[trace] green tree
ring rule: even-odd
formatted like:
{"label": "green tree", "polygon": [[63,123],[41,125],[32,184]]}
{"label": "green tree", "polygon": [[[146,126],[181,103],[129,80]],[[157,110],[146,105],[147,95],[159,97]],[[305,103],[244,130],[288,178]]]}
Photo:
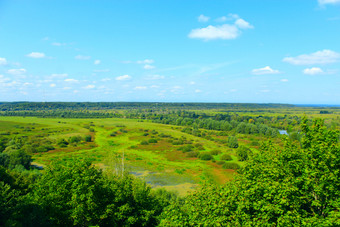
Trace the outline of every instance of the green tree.
{"label": "green tree", "polygon": [[313,126],[308,126],[307,119],[303,119],[302,126],[303,137],[301,147],[286,140],[283,148],[274,147],[270,142],[263,144],[261,151],[246,163],[234,180],[223,186],[208,185],[187,198],[183,204],[173,203],[163,212],[161,226],[217,226],[221,225],[236,226],[340,226],[340,170],[340,160],[339,131],[327,130],[322,120],[315,120]]}
{"label": "green tree", "polygon": [[228,139],[227,144],[229,148],[237,148],[239,146],[238,143],[237,138],[235,136],[232,136],[228,137]]}

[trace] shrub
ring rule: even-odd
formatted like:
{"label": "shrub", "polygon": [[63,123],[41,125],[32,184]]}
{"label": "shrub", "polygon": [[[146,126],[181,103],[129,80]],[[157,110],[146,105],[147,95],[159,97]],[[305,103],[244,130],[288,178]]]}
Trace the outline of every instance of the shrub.
{"label": "shrub", "polygon": [[245,161],[249,159],[249,155],[253,153],[252,152],[249,148],[244,146],[240,146],[237,150],[237,153],[236,151],[239,161]]}
{"label": "shrub", "polygon": [[155,143],[159,142],[155,139],[152,138],[147,141],[150,143]]}
{"label": "shrub", "polygon": [[84,139],[86,143],[87,142],[91,142],[92,140],[92,136],[90,135],[86,135]]}
{"label": "shrub", "polygon": [[187,153],[187,157],[194,158],[198,157],[199,153],[200,152],[195,151],[191,151]]}
{"label": "shrub", "polygon": [[201,153],[199,156],[200,159],[206,161],[214,159],[213,158],[213,156],[209,153]]}
{"label": "shrub", "polygon": [[221,165],[225,164],[225,161],[217,161],[216,163],[219,165]]}
{"label": "shrub", "polygon": [[117,132],[113,132],[109,135],[113,137],[117,135]]}
{"label": "shrub", "polygon": [[210,151],[210,154],[213,155],[217,155],[221,153],[221,151],[219,150],[214,150]]}
{"label": "shrub", "polygon": [[181,147],[177,150],[179,150],[183,152],[188,152],[192,151],[193,147],[192,145],[187,145],[182,147]]}
{"label": "shrub", "polygon": [[227,162],[221,166],[225,169],[231,169],[236,170],[240,168],[239,164],[232,162]]}
{"label": "shrub", "polygon": [[143,145],[147,145],[150,144],[146,141],[143,141],[139,144]]}
{"label": "shrub", "polygon": [[223,154],[220,158],[221,160],[228,161],[232,160],[232,157],[228,154]]}
{"label": "shrub", "polygon": [[236,137],[235,136],[232,136],[228,137],[228,139],[227,144],[229,148],[238,148],[238,142]]}

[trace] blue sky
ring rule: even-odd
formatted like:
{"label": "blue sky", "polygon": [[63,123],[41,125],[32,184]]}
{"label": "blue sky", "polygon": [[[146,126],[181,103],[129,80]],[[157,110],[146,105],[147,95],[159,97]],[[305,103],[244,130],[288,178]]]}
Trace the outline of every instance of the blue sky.
{"label": "blue sky", "polygon": [[127,0],[123,1],[57,0],[30,1],[26,0],[0,0],[0,101],[144,101],[179,102],[240,102],[263,103],[320,104],[340,104],[340,0],[298,0],[294,1],[280,0],[276,1],[270,0],[216,0],[212,1],[192,0]]}

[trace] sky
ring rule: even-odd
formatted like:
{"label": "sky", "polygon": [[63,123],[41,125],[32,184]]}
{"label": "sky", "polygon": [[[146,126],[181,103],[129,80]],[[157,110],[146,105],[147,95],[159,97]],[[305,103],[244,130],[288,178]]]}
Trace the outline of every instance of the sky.
{"label": "sky", "polygon": [[126,0],[122,1],[90,0],[0,0],[0,101],[97,101],[200,102],[320,104],[340,105],[340,0],[235,0]]}

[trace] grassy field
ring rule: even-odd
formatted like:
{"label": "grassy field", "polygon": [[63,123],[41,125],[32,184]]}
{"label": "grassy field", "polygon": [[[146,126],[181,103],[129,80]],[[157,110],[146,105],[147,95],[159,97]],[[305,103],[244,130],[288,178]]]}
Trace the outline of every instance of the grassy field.
{"label": "grassy field", "polygon": [[[197,185],[207,181],[213,183],[222,184],[234,177],[235,171],[222,168],[223,163],[220,158],[227,153],[233,159],[228,162],[234,162],[242,166],[244,162],[239,162],[236,155],[236,149],[228,148],[225,143],[229,136],[237,136],[239,145],[249,146],[253,153],[257,152],[261,142],[269,139],[262,136],[246,134],[235,134],[235,132],[224,132],[200,129],[207,136],[199,137],[183,132],[183,127],[153,123],[135,119],[113,118],[93,118],[89,119],[18,117],[0,117],[0,135],[9,138],[24,137],[33,143],[48,143],[53,145],[54,149],[38,153],[32,153],[33,165],[45,167],[52,161],[61,161],[75,158],[88,158],[96,165],[109,173],[117,173],[124,170],[144,180],[155,188],[162,187],[177,191],[183,195],[190,191],[194,190]],[[321,117],[338,122],[339,114],[338,110],[326,115],[319,114],[319,109],[294,108],[294,115],[302,116],[307,113],[310,118]],[[272,111],[267,109],[265,113],[259,110],[251,113],[255,116],[260,114],[264,116],[277,116],[287,114],[291,114],[289,109],[276,109]],[[83,141],[76,143],[71,143],[66,146],[61,146],[57,143],[62,139],[67,141],[76,136],[80,137],[91,136],[92,140],[87,142]],[[213,160],[204,161],[191,154],[206,153],[214,151]],[[271,139],[275,144],[282,145],[280,137]],[[215,113],[224,113],[217,110],[209,110]],[[241,115],[250,113],[238,113]]]}
{"label": "grassy field", "polygon": [[[189,157],[179,149],[191,143],[196,151],[207,152],[218,149],[221,153],[213,157],[218,161],[223,153],[229,153],[237,162],[234,150],[212,141],[181,132],[181,127],[158,124],[128,119],[57,119],[22,117],[0,117],[0,132],[2,136],[13,137],[19,136],[45,138],[55,144],[57,140],[62,138],[66,140],[72,136],[92,135],[92,142],[82,142],[72,146],[62,147],[55,146],[55,149],[47,152],[33,154],[33,165],[44,166],[55,160],[67,160],[76,157],[85,157],[91,159],[95,165],[108,171],[116,171],[124,165],[124,169],[134,175],[142,178],[154,187],[164,187],[177,191],[181,194],[185,194],[189,191],[194,190],[198,184],[207,181],[221,184],[231,179],[235,171],[224,169],[214,161],[204,161],[197,158]],[[239,141],[248,142],[245,137]],[[180,141],[179,145],[174,145],[176,141]],[[143,145],[142,141],[150,141]],[[156,144],[151,140],[157,140]]]}

